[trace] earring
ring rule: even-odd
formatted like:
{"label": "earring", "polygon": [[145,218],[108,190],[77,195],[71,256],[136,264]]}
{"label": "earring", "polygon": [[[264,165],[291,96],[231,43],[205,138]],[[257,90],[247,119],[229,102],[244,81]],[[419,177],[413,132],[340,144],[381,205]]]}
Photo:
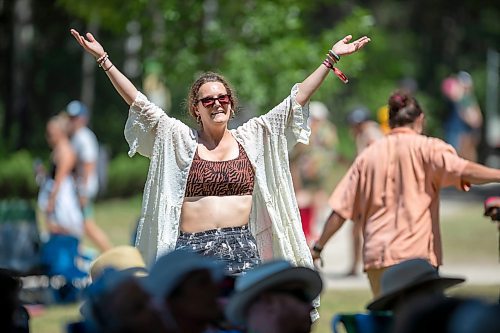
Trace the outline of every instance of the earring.
{"label": "earring", "polygon": [[198,113],[196,116],[196,122],[199,124],[201,124],[201,117]]}
{"label": "earring", "polygon": [[231,111],[231,119],[235,118],[235,112],[232,108]]}

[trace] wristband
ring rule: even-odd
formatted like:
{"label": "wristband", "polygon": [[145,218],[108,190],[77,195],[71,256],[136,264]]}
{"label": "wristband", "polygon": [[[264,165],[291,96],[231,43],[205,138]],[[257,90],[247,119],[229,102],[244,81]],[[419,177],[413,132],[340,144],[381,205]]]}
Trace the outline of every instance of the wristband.
{"label": "wristband", "polygon": [[333,50],[329,50],[328,53],[331,56],[337,60],[335,61],[339,61],[340,60],[340,56],[333,52]]}
{"label": "wristband", "polygon": [[336,67],[334,67],[330,60],[328,58],[324,60],[322,64],[329,69],[331,69],[335,74],[343,83],[347,84],[349,81],[347,77],[341,70]]}
{"label": "wristband", "polygon": [[108,68],[104,69],[106,68],[102,67],[105,72],[109,71],[113,66],[114,68],[114,64],[111,64]]}
{"label": "wristband", "polygon": [[346,84],[349,82],[347,76],[341,71],[338,68],[334,67],[333,70],[334,72],[341,81]]}

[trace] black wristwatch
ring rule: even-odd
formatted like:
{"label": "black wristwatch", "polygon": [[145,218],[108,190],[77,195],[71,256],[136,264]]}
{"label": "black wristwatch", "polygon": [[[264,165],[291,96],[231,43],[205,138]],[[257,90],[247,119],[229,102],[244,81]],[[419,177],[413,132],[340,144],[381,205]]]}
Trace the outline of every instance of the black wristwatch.
{"label": "black wristwatch", "polygon": [[316,242],[313,246],[313,251],[317,252],[319,254],[322,252],[323,248],[324,247],[319,246]]}

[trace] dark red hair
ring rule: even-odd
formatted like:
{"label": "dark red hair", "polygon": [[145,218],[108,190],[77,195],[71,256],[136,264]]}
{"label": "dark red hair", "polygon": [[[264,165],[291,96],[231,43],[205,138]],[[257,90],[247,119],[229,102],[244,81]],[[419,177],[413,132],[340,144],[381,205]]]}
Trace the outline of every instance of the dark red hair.
{"label": "dark red hair", "polygon": [[417,101],[413,96],[408,93],[404,91],[398,90],[392,94],[389,98],[388,102],[389,112],[389,124],[391,128],[399,127],[407,125],[413,123],[423,112],[420,106]]}

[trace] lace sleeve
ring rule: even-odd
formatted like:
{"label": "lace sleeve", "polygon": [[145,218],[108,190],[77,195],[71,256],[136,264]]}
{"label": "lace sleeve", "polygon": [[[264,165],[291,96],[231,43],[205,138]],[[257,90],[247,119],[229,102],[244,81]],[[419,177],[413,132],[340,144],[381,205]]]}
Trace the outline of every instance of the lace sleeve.
{"label": "lace sleeve", "polygon": [[306,144],[309,142],[309,138],[311,131],[308,120],[309,118],[309,103],[303,106],[300,105],[296,100],[296,96],[299,90],[298,84],[295,84],[292,88],[290,95],[266,114],[260,117],[261,120],[272,134],[282,135],[286,135],[289,142],[295,143],[300,142]]}
{"label": "lace sleeve", "polygon": [[131,157],[137,152],[150,158],[156,134],[156,127],[161,117],[166,115],[164,111],[153,103],[148,100],[147,97],[140,92],[139,91],[129,110],[129,115],[125,127],[124,133],[130,149],[128,153]]}

